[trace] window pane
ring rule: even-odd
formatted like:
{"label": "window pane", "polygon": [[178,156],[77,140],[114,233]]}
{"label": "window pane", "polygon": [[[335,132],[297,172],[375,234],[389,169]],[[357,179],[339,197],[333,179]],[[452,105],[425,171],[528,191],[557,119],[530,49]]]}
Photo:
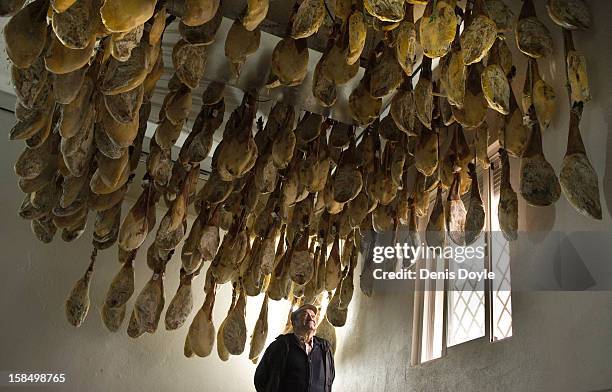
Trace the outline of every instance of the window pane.
{"label": "window pane", "polygon": [[490,217],[489,221],[490,229],[490,245],[491,269],[495,274],[496,278],[493,282],[493,287],[491,287],[491,305],[492,309],[491,320],[491,341],[495,341],[512,336],[512,312],[511,289],[511,273],[510,262],[509,243],[500,231],[498,220],[499,189],[500,183],[501,171],[499,157],[491,161],[493,164],[490,170],[491,186],[492,190],[490,196]]}
{"label": "window pane", "polygon": [[[423,316],[422,321],[421,362],[429,361],[438,358],[442,356],[443,309],[444,291],[444,279],[428,279],[423,281],[424,287]],[[442,258],[426,260],[426,268],[430,271],[444,271],[444,262]]]}
{"label": "window pane", "polygon": [[[448,332],[447,345],[452,346],[481,337],[485,335],[485,320],[484,283],[475,279],[449,279],[448,305],[449,309],[448,318]],[[462,263],[451,261],[449,263],[449,270],[454,271],[457,275],[459,268],[471,272],[482,272],[484,265],[484,260],[467,260]],[[485,245],[485,237],[483,234],[472,246],[476,247]]]}

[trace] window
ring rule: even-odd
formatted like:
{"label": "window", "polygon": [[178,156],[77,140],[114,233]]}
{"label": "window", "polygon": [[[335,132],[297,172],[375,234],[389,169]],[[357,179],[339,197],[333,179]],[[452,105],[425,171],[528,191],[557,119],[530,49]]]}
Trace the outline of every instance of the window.
{"label": "window", "polygon": [[[497,217],[497,209],[501,176],[500,158],[496,154],[491,157],[491,168],[478,173],[480,189],[487,217],[483,234],[472,246],[482,246],[485,250],[483,260],[476,259],[469,263],[461,263],[440,257],[419,260],[416,265],[417,270],[425,268],[431,271],[441,272],[447,270],[457,273],[460,268],[466,271],[480,272],[484,269],[495,273],[495,279],[483,281],[463,279],[416,280],[415,287],[411,365],[415,365],[442,357],[446,354],[446,348],[476,339],[485,337],[492,343],[512,336],[512,307],[510,285],[510,261],[509,244],[500,232]],[[469,197],[469,191],[464,197],[466,208]],[[450,240],[446,245],[452,245]]]}

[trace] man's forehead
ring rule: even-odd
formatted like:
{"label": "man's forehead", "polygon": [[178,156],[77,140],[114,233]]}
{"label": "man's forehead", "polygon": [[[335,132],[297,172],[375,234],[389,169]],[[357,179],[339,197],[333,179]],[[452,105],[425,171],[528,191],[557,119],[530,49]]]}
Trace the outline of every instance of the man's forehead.
{"label": "man's forehead", "polygon": [[312,315],[316,315],[316,313],[311,309],[299,309],[296,314],[299,315],[309,314]]}

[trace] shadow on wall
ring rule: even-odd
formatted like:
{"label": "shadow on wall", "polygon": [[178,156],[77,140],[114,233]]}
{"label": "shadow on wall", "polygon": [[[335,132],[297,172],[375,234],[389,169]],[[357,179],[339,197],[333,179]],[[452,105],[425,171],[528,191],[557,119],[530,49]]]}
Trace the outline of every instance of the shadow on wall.
{"label": "shadow on wall", "polygon": [[367,315],[371,313],[371,308],[375,300],[380,304],[381,298],[377,298],[376,291],[372,288],[372,293],[369,297],[364,294],[361,288],[362,283],[361,279],[361,275],[370,273],[369,267],[364,270],[365,257],[370,257],[370,252],[366,252],[364,257],[360,257],[360,262],[355,270],[354,291],[354,296],[352,302],[352,310],[350,306],[348,311],[353,313],[347,326],[351,330],[345,336],[343,342],[339,342],[341,346],[342,357],[342,361],[346,363],[356,363],[363,359],[363,355],[367,352],[364,345],[358,343],[368,341],[370,337],[369,324]]}
{"label": "shadow on wall", "polygon": [[574,291],[579,291],[586,290],[596,285],[596,281],[582,259],[579,253],[573,245],[570,237],[565,237],[558,248],[554,258],[554,272],[555,278],[561,290]]}
{"label": "shadow on wall", "polygon": [[602,191],[604,200],[603,198],[602,202],[606,204],[608,212],[612,211],[612,153],[612,138],[609,133],[610,129],[609,124],[612,124],[612,114],[608,111],[604,111],[604,123],[609,126],[605,129],[606,133],[602,129],[602,134],[607,134],[606,152],[608,152],[606,155],[606,161],[605,170],[603,174],[603,187]]}
{"label": "shadow on wall", "polygon": [[363,360],[366,351],[364,345],[357,343],[367,341],[367,324],[365,315],[368,315],[368,308],[371,304],[374,298],[364,296],[359,287],[359,281],[356,277],[355,282],[355,288],[354,296],[359,298],[353,298],[352,302],[358,302],[358,306],[354,306],[351,310],[349,306],[349,312],[353,312],[351,319],[350,331],[345,337],[344,341],[339,342],[342,352],[342,360],[348,363],[352,363]]}
{"label": "shadow on wall", "polygon": [[[361,274],[363,259],[356,269],[354,297],[349,308],[349,319],[343,332],[343,339],[338,341],[340,353],[340,360],[343,366],[355,366],[367,370],[369,361],[378,362],[375,358],[365,358],[372,353],[372,347],[368,347],[371,342],[375,341],[380,343],[376,350],[383,354],[390,349],[401,352],[409,361],[410,343],[410,334],[412,326],[412,308],[414,287],[412,282],[403,281],[399,282],[376,281],[370,297],[363,294],[360,287],[360,280],[357,271]],[[389,322],[382,325],[382,320],[386,320]],[[362,273],[370,273],[368,270]]]}

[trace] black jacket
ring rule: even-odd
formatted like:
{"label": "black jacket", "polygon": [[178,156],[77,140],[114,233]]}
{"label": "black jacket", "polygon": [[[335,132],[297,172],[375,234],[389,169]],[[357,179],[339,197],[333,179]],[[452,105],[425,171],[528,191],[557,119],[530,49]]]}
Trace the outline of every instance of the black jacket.
{"label": "black jacket", "polygon": [[[293,340],[295,336],[291,333],[278,336],[275,341],[270,344],[266,350],[257,367],[254,378],[255,387],[257,392],[289,392],[279,390],[279,386],[284,373],[287,359],[290,349],[290,344],[294,344]],[[325,392],[331,392],[335,374],[333,355],[329,343],[324,339],[314,336],[313,345],[319,345],[322,351],[323,357],[323,364],[325,371]]]}

